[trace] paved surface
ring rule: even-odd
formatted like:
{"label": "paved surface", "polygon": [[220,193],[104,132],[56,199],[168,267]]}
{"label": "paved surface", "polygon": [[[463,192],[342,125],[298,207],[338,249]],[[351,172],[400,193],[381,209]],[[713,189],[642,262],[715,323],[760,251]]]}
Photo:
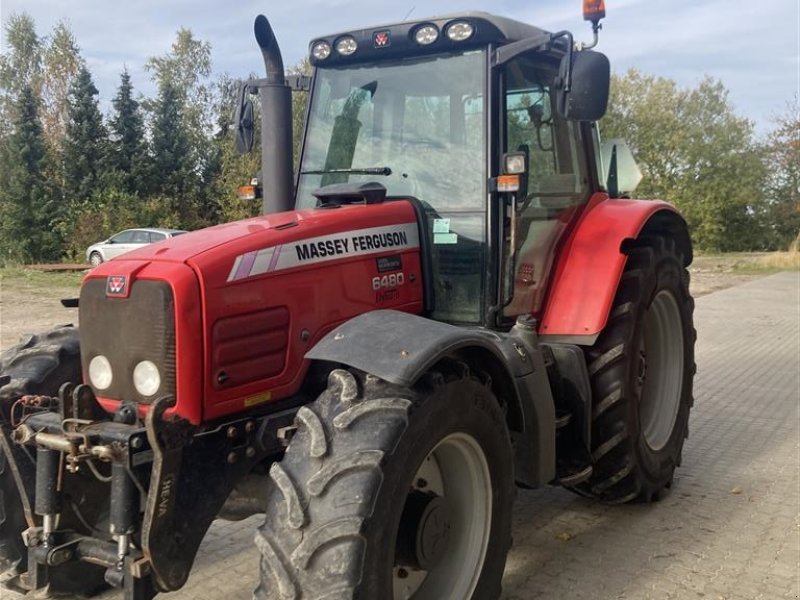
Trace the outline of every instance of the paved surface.
{"label": "paved surface", "polygon": [[[681,599],[732,600],[800,598],[800,273],[783,273],[699,298],[694,319],[698,330],[696,400],[690,423],[690,432],[672,493],[657,505],[608,507],[583,499],[559,488],[519,492],[514,523],[515,545],[509,557],[504,580],[504,599]],[[183,591],[161,597],[173,599],[218,600],[249,599],[257,578],[258,558],[251,541],[258,519],[254,517],[240,523],[215,523],[204,542],[191,579]]]}

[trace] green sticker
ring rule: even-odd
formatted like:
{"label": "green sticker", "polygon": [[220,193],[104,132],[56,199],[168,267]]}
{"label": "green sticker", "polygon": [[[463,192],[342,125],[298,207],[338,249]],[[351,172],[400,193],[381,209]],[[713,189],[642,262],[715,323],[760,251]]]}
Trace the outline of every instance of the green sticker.
{"label": "green sticker", "polygon": [[434,233],[434,244],[457,244],[458,236],[454,233]]}

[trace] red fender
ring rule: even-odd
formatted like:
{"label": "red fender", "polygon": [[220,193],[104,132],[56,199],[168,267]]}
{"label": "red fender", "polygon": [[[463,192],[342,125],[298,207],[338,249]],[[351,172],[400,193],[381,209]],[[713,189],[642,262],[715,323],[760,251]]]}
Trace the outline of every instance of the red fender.
{"label": "red fender", "polygon": [[621,250],[624,240],[637,238],[645,225],[659,212],[673,222],[679,221],[685,234],[682,241],[689,243],[684,221],[673,206],[662,201],[607,199],[606,194],[594,194],[559,254],[541,320],[540,333],[546,339],[555,340],[591,345],[605,326],[627,257]]}

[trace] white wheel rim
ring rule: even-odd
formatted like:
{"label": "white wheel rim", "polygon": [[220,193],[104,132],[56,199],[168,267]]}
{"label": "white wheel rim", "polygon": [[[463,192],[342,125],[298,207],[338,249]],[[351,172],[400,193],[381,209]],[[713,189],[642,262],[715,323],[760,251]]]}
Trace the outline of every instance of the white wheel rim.
{"label": "white wheel rim", "polygon": [[684,343],[681,317],[677,302],[672,293],[667,290],[661,290],[654,298],[644,318],[643,345],[645,372],[640,404],[640,424],[645,441],[652,450],[658,451],[664,448],[670,440],[679,410],[682,393],[684,364]]}
{"label": "white wheel rim", "polygon": [[[442,497],[446,503],[450,526],[450,537],[444,557],[429,571],[416,570],[397,566],[393,568],[394,600],[408,599],[421,600],[459,600],[471,597],[477,585],[486,556],[491,531],[492,497],[491,477],[485,454],[476,440],[466,433],[454,433],[441,440],[419,467],[414,479],[415,483],[423,478],[427,483],[425,488]],[[401,568],[407,574],[400,578]]]}

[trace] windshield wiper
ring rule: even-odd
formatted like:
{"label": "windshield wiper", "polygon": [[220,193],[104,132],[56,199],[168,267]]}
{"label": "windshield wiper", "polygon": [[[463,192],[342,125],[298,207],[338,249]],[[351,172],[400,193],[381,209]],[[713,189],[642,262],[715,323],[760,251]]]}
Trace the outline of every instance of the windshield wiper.
{"label": "windshield wiper", "polygon": [[301,171],[301,174],[335,174],[339,173],[344,174],[358,174],[373,175],[390,176],[392,172],[391,168],[386,166],[382,167],[349,168],[338,169],[316,170]]}

